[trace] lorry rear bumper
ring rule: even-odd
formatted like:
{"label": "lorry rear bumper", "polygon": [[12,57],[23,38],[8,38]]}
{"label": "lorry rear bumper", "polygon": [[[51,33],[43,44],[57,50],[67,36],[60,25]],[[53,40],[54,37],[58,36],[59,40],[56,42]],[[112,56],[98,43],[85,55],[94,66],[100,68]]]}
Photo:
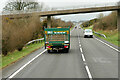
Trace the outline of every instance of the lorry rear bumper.
{"label": "lorry rear bumper", "polygon": [[52,50],[52,48],[47,48],[47,50]]}
{"label": "lorry rear bumper", "polygon": [[47,50],[63,50],[65,48],[47,48]]}

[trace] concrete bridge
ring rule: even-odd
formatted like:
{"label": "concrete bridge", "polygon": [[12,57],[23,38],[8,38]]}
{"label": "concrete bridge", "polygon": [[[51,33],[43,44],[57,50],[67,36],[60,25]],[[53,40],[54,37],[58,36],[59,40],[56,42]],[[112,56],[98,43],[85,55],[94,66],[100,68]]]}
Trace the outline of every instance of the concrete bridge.
{"label": "concrete bridge", "polygon": [[117,24],[118,28],[120,28],[120,6],[108,6],[106,7],[99,7],[85,8],[76,9],[64,10],[50,11],[41,12],[37,12],[22,14],[18,14],[4,15],[1,17],[5,18],[16,19],[23,18],[27,18],[33,16],[33,15],[41,17],[43,16],[47,16],[47,27],[51,28],[49,27],[51,27],[51,16],[62,15],[72,14],[85,13],[99,12],[108,11],[117,11],[118,15]]}

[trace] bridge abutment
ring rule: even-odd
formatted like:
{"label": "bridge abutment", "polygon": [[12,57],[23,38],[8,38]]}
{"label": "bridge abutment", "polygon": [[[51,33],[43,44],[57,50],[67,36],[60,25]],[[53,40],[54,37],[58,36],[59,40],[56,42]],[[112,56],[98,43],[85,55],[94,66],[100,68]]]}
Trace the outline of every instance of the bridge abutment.
{"label": "bridge abutment", "polygon": [[47,16],[47,28],[51,28],[51,16]]}
{"label": "bridge abutment", "polygon": [[[118,34],[118,41],[120,41],[120,9],[118,9],[117,12],[117,22]],[[118,56],[119,58],[118,58],[120,62],[120,53]],[[118,46],[119,46],[120,44],[118,42]],[[120,64],[117,66],[120,67]],[[118,47],[118,48],[120,51],[120,48]],[[119,78],[120,80],[120,76],[118,76]],[[120,75],[120,73],[117,74]],[[119,68],[119,70],[120,70],[120,69]]]}
{"label": "bridge abutment", "polygon": [[117,11],[117,26],[119,32],[120,30],[120,9],[118,10]]}

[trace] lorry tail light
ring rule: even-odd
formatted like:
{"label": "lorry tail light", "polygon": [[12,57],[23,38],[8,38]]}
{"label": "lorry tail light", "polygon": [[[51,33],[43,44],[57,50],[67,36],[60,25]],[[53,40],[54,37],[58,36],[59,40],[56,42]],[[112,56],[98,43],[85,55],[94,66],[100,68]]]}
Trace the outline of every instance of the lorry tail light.
{"label": "lorry tail light", "polygon": [[67,34],[69,34],[69,31],[67,31]]}
{"label": "lorry tail light", "polygon": [[45,34],[47,34],[47,31],[45,31]]}
{"label": "lorry tail light", "polygon": [[64,48],[68,48],[68,46],[64,46]]}
{"label": "lorry tail light", "polygon": [[50,42],[46,42],[44,43],[48,43]]}
{"label": "lorry tail light", "polygon": [[47,46],[46,48],[51,48],[51,46]]}

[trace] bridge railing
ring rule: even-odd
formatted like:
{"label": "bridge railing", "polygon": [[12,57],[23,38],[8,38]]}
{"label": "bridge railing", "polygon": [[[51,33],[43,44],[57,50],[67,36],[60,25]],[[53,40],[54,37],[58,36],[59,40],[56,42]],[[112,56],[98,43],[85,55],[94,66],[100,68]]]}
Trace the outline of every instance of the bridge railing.
{"label": "bridge railing", "polygon": [[84,4],[73,6],[61,7],[59,7],[53,8],[53,12],[55,10],[63,10],[74,9],[87,8],[100,7],[104,7],[113,6],[117,6],[117,3],[113,2],[112,3],[108,3],[96,4],[90,4],[86,5]]}
{"label": "bridge railing", "polygon": [[22,11],[11,11],[3,12],[2,15],[16,14],[30,13],[39,12],[49,11],[62,10],[76,9],[84,8],[88,8],[97,7],[102,7],[113,6],[117,6],[117,3],[115,2],[108,2],[110,3],[106,3],[94,4],[84,4],[73,6],[62,7],[58,7],[50,8],[49,10],[45,10],[39,11],[41,10],[36,10]]}

